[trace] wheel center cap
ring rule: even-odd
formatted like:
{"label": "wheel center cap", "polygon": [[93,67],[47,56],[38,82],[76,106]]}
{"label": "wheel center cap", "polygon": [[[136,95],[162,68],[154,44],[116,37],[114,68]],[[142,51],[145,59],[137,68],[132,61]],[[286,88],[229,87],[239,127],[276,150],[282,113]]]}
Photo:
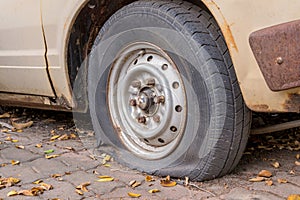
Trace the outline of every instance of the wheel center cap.
{"label": "wheel center cap", "polygon": [[138,97],[138,104],[139,108],[147,113],[150,113],[151,107],[153,107],[155,103],[154,104],[154,99],[156,95],[155,93],[156,92],[151,89],[147,87],[141,90]]}

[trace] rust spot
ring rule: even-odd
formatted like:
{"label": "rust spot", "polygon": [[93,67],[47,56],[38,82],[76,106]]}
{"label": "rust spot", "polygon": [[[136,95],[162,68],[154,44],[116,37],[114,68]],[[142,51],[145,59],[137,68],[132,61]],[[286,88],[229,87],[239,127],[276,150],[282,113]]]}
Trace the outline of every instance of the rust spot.
{"label": "rust spot", "polygon": [[279,91],[299,87],[300,85],[300,61],[299,57],[300,47],[299,45],[300,41],[300,19],[295,21],[286,23],[262,29],[255,32],[251,34],[249,40],[253,53],[262,72],[264,76],[266,82],[271,90],[275,91]]}
{"label": "rust spot", "polygon": [[265,104],[260,104],[262,105],[252,105],[251,108],[252,110],[260,112],[268,112],[269,110],[269,106]]}
{"label": "rust spot", "polygon": [[205,3],[209,6],[210,5],[218,9],[220,15],[222,16],[223,21],[222,23],[224,24],[219,24],[221,28],[223,34],[225,38],[228,48],[233,49],[235,49],[238,53],[238,49],[232,33],[230,26],[227,21],[223,14],[222,13],[220,7],[212,0]]}
{"label": "rust spot", "polygon": [[294,93],[288,95],[288,101],[287,99],[283,105],[285,109],[289,112],[293,112],[300,113],[300,94]]}

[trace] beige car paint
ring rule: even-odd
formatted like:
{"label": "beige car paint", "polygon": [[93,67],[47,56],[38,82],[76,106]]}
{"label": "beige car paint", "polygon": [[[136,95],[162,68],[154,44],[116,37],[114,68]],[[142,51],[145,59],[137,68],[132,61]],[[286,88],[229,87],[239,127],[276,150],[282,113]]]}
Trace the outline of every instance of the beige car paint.
{"label": "beige car paint", "polygon": [[48,51],[47,55],[49,66],[49,71],[58,97],[63,96],[71,108],[73,106],[72,95],[70,84],[68,77],[67,65],[66,61],[68,41],[68,37],[71,30],[72,24],[75,17],[78,12],[85,1],[79,0],[70,0],[66,1],[58,0],[42,0],[42,9],[43,23],[47,44]]}
{"label": "beige car paint", "polygon": [[0,3],[1,12],[0,13],[0,92],[5,92],[38,95],[53,97],[54,96],[47,74],[45,60],[45,48],[41,25],[40,4],[40,0],[2,0]]}

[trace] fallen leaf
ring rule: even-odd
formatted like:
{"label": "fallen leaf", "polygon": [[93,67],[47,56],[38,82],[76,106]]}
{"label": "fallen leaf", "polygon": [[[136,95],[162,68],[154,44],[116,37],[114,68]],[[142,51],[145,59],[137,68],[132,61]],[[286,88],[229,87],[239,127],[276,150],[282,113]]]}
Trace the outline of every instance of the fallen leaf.
{"label": "fallen leaf", "polygon": [[264,182],[266,182],[266,185],[271,186],[273,185],[273,181],[272,180],[268,180]]}
{"label": "fallen leaf", "polygon": [[128,195],[129,196],[133,198],[137,198],[141,197],[141,194],[133,193],[129,192]]}
{"label": "fallen leaf", "polygon": [[60,137],[62,136],[60,135],[55,135],[51,137],[50,140],[53,141],[59,138]]}
{"label": "fallen leaf", "polygon": [[9,118],[11,115],[9,113],[5,113],[1,115],[0,114],[0,119],[7,118]]}
{"label": "fallen leaf", "polygon": [[177,185],[177,183],[173,181],[171,181],[170,176],[167,176],[165,179],[161,180],[160,184],[162,185],[160,186],[167,187],[173,187]]}
{"label": "fallen leaf", "polygon": [[146,182],[151,182],[155,181],[152,176],[146,176],[145,179]]}
{"label": "fallen leaf", "polygon": [[270,164],[275,168],[279,168],[280,167],[280,163],[278,162],[274,162]]}
{"label": "fallen leaf", "polygon": [[34,184],[39,184],[43,182],[43,180],[37,180],[32,183]]}
{"label": "fallen leaf", "polygon": [[290,196],[286,199],[289,200],[300,200],[300,194],[291,194],[293,195],[288,195]]}
{"label": "fallen leaf", "polygon": [[4,133],[8,133],[10,131],[7,129],[2,129],[1,132]]}
{"label": "fallen leaf", "polygon": [[300,162],[299,161],[295,161],[295,165],[300,166]]}
{"label": "fallen leaf", "polygon": [[300,154],[297,154],[296,157],[296,159],[300,159]]}
{"label": "fallen leaf", "polygon": [[54,150],[52,149],[51,149],[44,151],[45,154],[49,154],[54,152]]}
{"label": "fallen leaf", "polygon": [[60,174],[52,174],[51,177],[54,178],[58,178],[63,176]]}
{"label": "fallen leaf", "polygon": [[13,121],[11,122],[12,124],[12,126],[18,130],[24,129],[32,126],[33,125],[33,121],[31,121],[24,123],[17,123]]}
{"label": "fallen leaf", "polygon": [[5,139],[5,141],[12,141],[13,140],[9,134]]}
{"label": "fallen leaf", "polygon": [[281,178],[277,179],[277,182],[281,184],[281,183],[285,183],[289,182],[285,179],[279,179]]}
{"label": "fallen leaf", "polygon": [[83,183],[76,187],[76,189],[81,190],[84,192],[88,192],[87,186],[88,186],[92,183],[88,182],[84,182],[86,183]]}
{"label": "fallen leaf", "polygon": [[25,149],[25,146],[21,145],[15,145],[16,148],[21,149]]}
{"label": "fallen leaf", "polygon": [[189,184],[189,177],[185,177],[185,186],[188,186]]}
{"label": "fallen leaf", "polygon": [[107,167],[108,167],[108,168],[112,166],[109,164],[105,164],[102,166]]}
{"label": "fallen leaf", "polygon": [[265,178],[263,177],[257,177],[249,179],[250,182],[261,182],[265,180]]}
{"label": "fallen leaf", "polygon": [[130,186],[133,188],[135,188],[141,185],[141,182],[136,182]]}
{"label": "fallen leaf", "polygon": [[43,182],[39,184],[43,189],[44,187],[44,190],[48,190],[46,191],[53,189],[53,186],[49,184],[43,183]]}
{"label": "fallen leaf", "polygon": [[71,133],[70,136],[71,139],[74,139],[78,137],[73,133]]}
{"label": "fallen leaf", "polygon": [[46,160],[47,159],[50,159],[55,158],[61,156],[59,155],[45,155]]}
{"label": "fallen leaf", "polygon": [[18,183],[20,182],[20,180],[16,178],[12,177],[8,177],[10,178],[0,178],[0,182],[2,186],[9,187],[13,186]]}
{"label": "fallen leaf", "polygon": [[20,130],[15,131],[18,133],[22,133],[24,131],[20,129]]}
{"label": "fallen leaf", "polygon": [[76,189],[75,192],[80,195],[83,195],[83,192],[80,190]]}
{"label": "fallen leaf", "polygon": [[40,148],[44,145],[41,144],[36,144],[35,147]]}
{"label": "fallen leaf", "polygon": [[59,140],[68,140],[69,138],[70,137],[66,134],[63,135],[57,138]]}
{"label": "fallen leaf", "polygon": [[14,190],[10,191],[8,194],[7,192],[7,197],[15,196],[18,195],[18,192]]}
{"label": "fallen leaf", "polygon": [[11,164],[14,166],[15,165],[19,165],[20,163],[20,161],[11,160]]}
{"label": "fallen leaf", "polygon": [[43,193],[44,192],[44,188],[43,188],[39,186],[40,187],[33,187],[31,190],[31,192],[35,195],[33,196],[38,196],[38,195]]}
{"label": "fallen leaf", "polygon": [[107,155],[103,158],[102,163],[103,165],[110,161],[111,160],[111,156]]}
{"label": "fallen leaf", "polygon": [[260,177],[264,177],[269,178],[273,175],[272,174],[270,171],[266,170],[261,170],[263,171],[260,171],[258,175]]}
{"label": "fallen leaf", "polygon": [[14,139],[10,141],[13,143],[18,143],[20,141],[18,140]]}
{"label": "fallen leaf", "polygon": [[37,196],[36,192],[35,194],[31,191],[33,190],[21,190],[23,191],[19,191],[18,194],[18,195],[31,196]]}
{"label": "fallen leaf", "polygon": [[295,175],[296,174],[294,170],[290,170],[290,172],[289,173],[293,175]]}
{"label": "fallen leaf", "polygon": [[132,187],[132,185],[136,183],[136,180],[133,180],[129,182],[129,186]]}
{"label": "fallen leaf", "polygon": [[72,151],[74,151],[76,150],[72,147],[64,147],[64,149]]}
{"label": "fallen leaf", "polygon": [[109,176],[101,176],[97,177],[100,178],[96,181],[99,182],[109,182],[114,181],[114,178]]}
{"label": "fallen leaf", "polygon": [[157,193],[161,191],[157,189],[153,189],[148,191],[150,193]]}

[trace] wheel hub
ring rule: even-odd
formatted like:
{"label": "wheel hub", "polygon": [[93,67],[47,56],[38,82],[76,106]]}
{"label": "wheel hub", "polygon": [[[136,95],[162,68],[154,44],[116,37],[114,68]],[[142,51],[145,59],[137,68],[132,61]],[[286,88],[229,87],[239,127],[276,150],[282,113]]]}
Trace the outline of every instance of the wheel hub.
{"label": "wheel hub", "polygon": [[129,46],[123,50],[113,66],[110,73],[108,99],[111,118],[116,127],[120,127],[121,133],[119,130],[120,138],[128,149],[136,154],[149,159],[157,159],[165,156],[171,152],[176,146],[180,140],[185,128],[186,118],[186,98],[183,84],[177,68],[167,54],[156,46],[148,43],[136,43]]}

